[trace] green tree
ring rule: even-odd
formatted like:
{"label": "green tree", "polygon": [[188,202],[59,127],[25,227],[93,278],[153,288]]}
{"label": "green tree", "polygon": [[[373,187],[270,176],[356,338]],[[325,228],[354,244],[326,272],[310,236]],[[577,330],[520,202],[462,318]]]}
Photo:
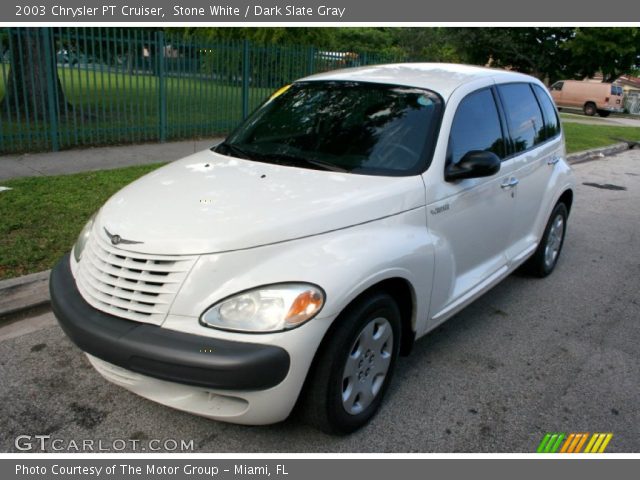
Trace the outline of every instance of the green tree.
{"label": "green tree", "polygon": [[565,45],[572,37],[575,29],[566,27],[549,27],[515,28],[493,27],[489,28],[479,27],[455,29],[451,35],[452,40],[466,63],[470,63],[501,68],[508,68],[533,75],[543,80],[547,79],[552,82],[559,78],[566,77],[569,72],[568,66],[571,55]]}
{"label": "green tree", "polygon": [[213,41],[220,40],[248,40],[253,43],[266,45],[270,44],[279,45],[325,45],[331,40],[330,28],[275,27],[254,28],[250,27],[233,27],[229,28],[213,27],[191,27],[177,28],[173,27],[164,29],[167,34],[181,36],[187,39],[209,40]]}
{"label": "green tree", "polygon": [[385,27],[340,27],[331,29],[331,39],[328,45],[331,49],[340,51],[363,52],[392,55],[400,54],[401,52],[397,45],[394,44],[393,28]]}
{"label": "green tree", "polygon": [[640,65],[640,28],[634,27],[590,27],[590,28],[577,28],[573,38],[564,46],[571,56],[569,68],[575,77],[591,77],[600,71],[603,75],[603,82],[613,82],[621,75],[636,70]]}
{"label": "green tree", "polygon": [[459,45],[456,43],[453,29],[443,27],[427,28],[412,28],[394,28],[392,31],[394,42],[410,60],[415,61],[438,62],[447,62],[458,63],[462,61],[464,57]]}
{"label": "green tree", "polygon": [[2,41],[4,54],[9,53],[10,65],[5,88],[5,94],[0,104],[0,111],[7,116],[38,119],[48,121],[52,114],[57,115],[57,111],[67,111],[73,107],[68,104],[58,76],[53,40],[47,29],[31,28],[12,28]]}

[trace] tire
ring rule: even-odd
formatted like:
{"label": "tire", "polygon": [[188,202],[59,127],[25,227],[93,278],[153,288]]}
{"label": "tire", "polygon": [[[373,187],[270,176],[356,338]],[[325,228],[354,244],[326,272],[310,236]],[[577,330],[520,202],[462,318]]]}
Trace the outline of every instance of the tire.
{"label": "tire", "polygon": [[[329,332],[315,360],[305,389],[301,412],[306,422],[327,433],[338,434],[348,434],[367,424],[379,408],[390,382],[399,352],[401,329],[401,316],[397,304],[392,297],[382,291],[365,296],[349,307],[335,321],[335,326]],[[381,374],[375,375],[377,369]]]}
{"label": "tire", "polygon": [[541,278],[548,276],[556,267],[563,245],[566,231],[568,211],[564,203],[558,203],[554,208],[545,228],[541,241],[532,257],[523,266],[526,272]]}
{"label": "tire", "polygon": [[599,116],[605,118],[609,116],[611,112],[604,110],[598,110],[598,112]]}
{"label": "tire", "polygon": [[597,112],[597,110],[596,105],[592,102],[588,102],[584,105],[583,110],[585,115],[590,116],[594,116]]}

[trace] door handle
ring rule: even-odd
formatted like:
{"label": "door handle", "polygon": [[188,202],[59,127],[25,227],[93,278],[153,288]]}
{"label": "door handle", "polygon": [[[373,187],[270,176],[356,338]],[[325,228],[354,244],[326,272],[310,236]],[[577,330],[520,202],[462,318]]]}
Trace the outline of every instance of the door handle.
{"label": "door handle", "polygon": [[511,177],[510,179],[506,181],[501,184],[501,188],[506,189],[515,187],[519,182],[519,180],[514,177]]}
{"label": "door handle", "polygon": [[559,156],[555,156],[549,159],[548,158],[547,164],[549,165],[553,165],[557,164],[560,160],[560,158]]}

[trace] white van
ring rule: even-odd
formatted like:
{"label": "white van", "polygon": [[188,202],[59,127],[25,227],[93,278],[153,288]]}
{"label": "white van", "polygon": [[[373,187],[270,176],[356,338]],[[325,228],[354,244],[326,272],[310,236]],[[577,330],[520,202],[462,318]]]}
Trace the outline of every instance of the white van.
{"label": "white van", "polygon": [[51,272],[52,307],[64,331],[87,355],[92,365],[108,380],[156,402],[214,419],[245,424],[268,424],[286,419],[300,397],[301,411],[314,425],[331,432],[351,432],[366,423],[380,406],[399,354],[408,354],[414,341],[442,323],[524,264],[529,271],[542,278],[553,271],[558,261],[573,200],[574,178],[566,161],[563,135],[554,104],[543,84],[524,74],[458,65],[434,64],[396,64],[342,70],[307,77],[279,90],[238,127],[223,143],[153,171],[115,194],[87,223],[72,251]]}

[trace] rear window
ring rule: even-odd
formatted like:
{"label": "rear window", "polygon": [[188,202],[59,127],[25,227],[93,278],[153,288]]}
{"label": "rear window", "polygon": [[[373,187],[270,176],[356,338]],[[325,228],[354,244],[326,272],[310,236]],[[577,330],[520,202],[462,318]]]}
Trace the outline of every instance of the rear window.
{"label": "rear window", "polygon": [[613,85],[611,87],[611,95],[623,95],[623,91],[622,87]]}

